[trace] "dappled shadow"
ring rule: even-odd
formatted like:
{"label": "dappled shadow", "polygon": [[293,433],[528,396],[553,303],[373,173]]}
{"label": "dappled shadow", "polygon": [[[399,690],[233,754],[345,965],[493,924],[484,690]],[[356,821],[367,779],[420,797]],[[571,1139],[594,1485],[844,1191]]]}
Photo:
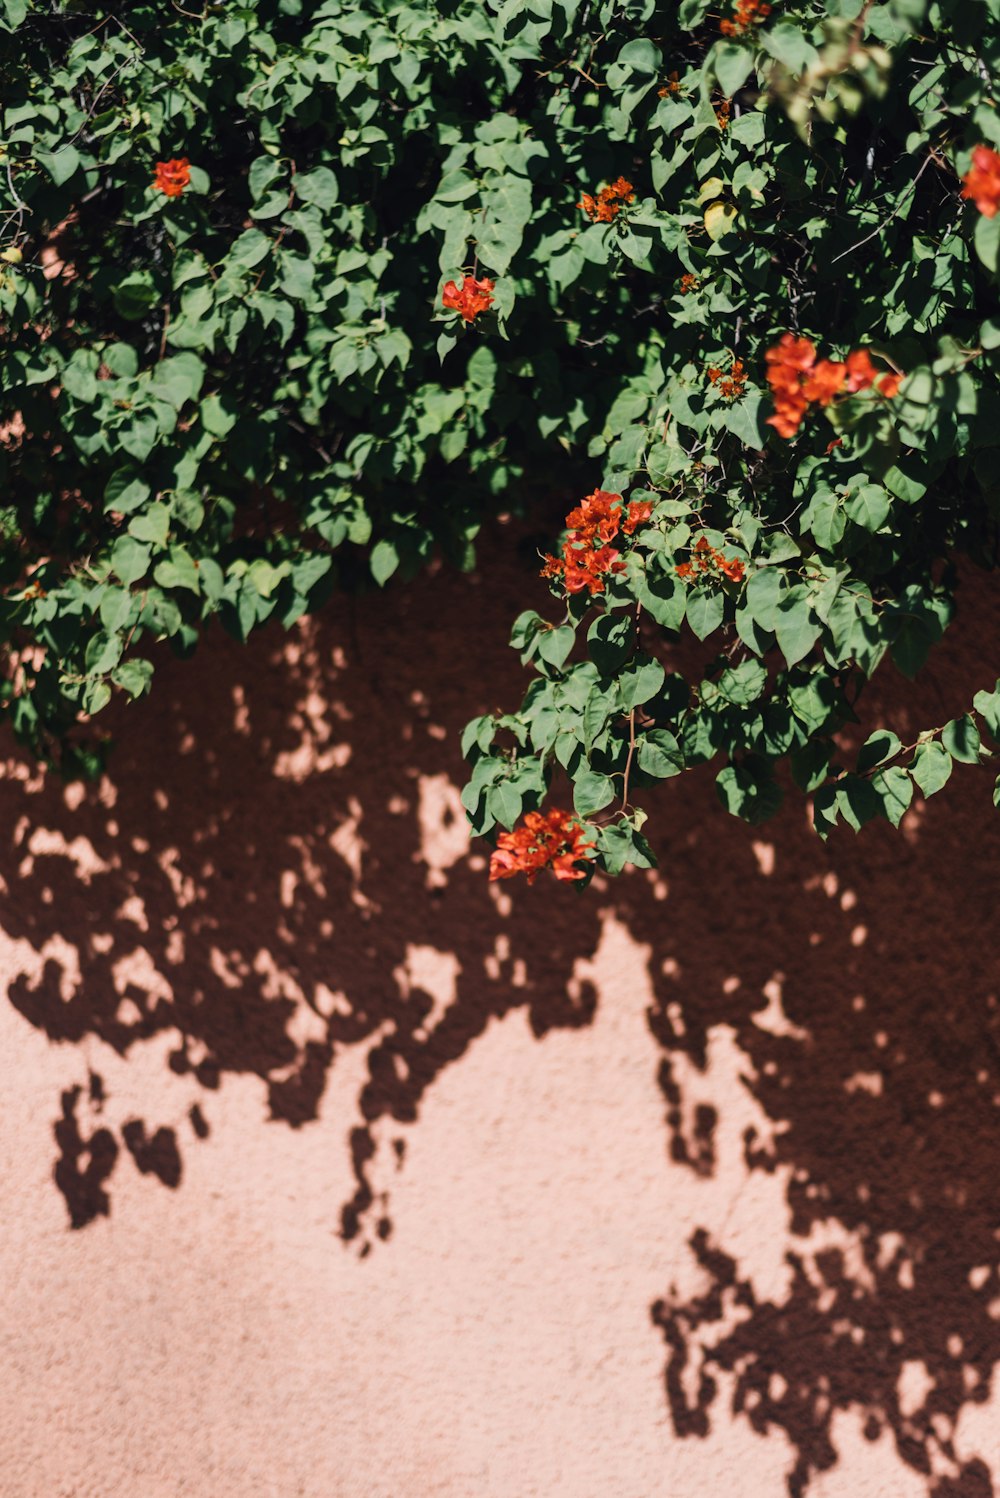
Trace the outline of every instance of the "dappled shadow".
{"label": "dappled shadow", "polygon": [[[471,855],[457,789],[463,779],[458,737],[486,682],[498,701],[516,696],[518,668],[496,626],[517,592],[536,567],[512,546],[491,572],[489,614],[476,616],[483,585],[447,572],[375,598],[342,599],[288,636],[274,629],[244,648],[216,636],[191,663],[160,661],[152,700],[118,713],[111,773],[99,786],[65,788],[17,760],[0,788],[6,843],[0,868],[5,884],[2,961],[11,1004],[57,1043],[98,1038],[122,1055],[159,1036],[171,1037],[167,1064],[205,1092],[185,1143],[160,1120],[131,1118],[115,1137],[103,1123],[88,1142],[77,1119],[78,1095],[65,1094],[56,1133],[61,1160],[54,1174],[76,1228],[111,1210],[112,1172],[124,1160],[182,1190],[183,1152],[209,1131],[210,1097],[229,1073],[255,1074],[265,1083],[268,1117],[296,1129],[316,1117],[331,1068],[350,1047],[367,1051],[367,1071],[349,1144],[357,1175],[357,1195],[344,1206],[341,1229],[349,1240],[390,1231],[382,1203],[375,1223],[369,1170],[377,1121],[413,1122],[427,1087],[482,1033],[491,1018],[523,1006],[535,1032],[587,1023],[594,1010],[593,991],[570,983],[575,960],[589,954],[577,891],[554,883],[508,894],[488,885],[482,848]],[[99,1080],[92,1115],[104,1106]]]}
{"label": "dappled shadow", "polygon": [[[81,1046],[91,1080],[52,1099],[56,1180],[75,1228],[113,1211],[116,1172],[131,1168],[183,1193],[186,1155],[211,1133],[216,1092],[236,1073],[261,1079],[261,1118],[296,1130],[316,1119],[332,1071],[355,1051],[364,1058],[354,1115],[342,1130],[357,1184],[334,1227],[361,1252],[392,1232],[379,1153],[396,1169],[428,1088],[498,1017],[523,1008],[535,1034],[591,1022],[597,995],[575,966],[591,955],[607,905],[649,952],[669,1169],[690,1173],[707,1206],[690,1230],[688,1263],[666,1262],[653,1320],[665,1342],[665,1391],[675,1433],[705,1437],[728,1405],[761,1433],[784,1431],[795,1453],[787,1487],[796,1496],[837,1460],[837,1416],[854,1411],[872,1442],[886,1437],[937,1498],[982,1498],[996,1491],[1000,1441],[979,1423],[1000,1354],[1000,989],[994,909],[1000,837],[987,768],[959,767],[945,793],[912,809],[898,834],[883,826],[818,842],[796,798],[773,824],[751,830],[720,813],[709,773],[693,775],[646,796],[662,868],[583,895],[547,879],[530,889],[487,884],[484,849],[469,849],[458,799],[460,725],[476,711],[515,703],[524,681],[505,642],[511,617],[539,600],[534,563],[501,535],[484,578],[439,573],[375,598],[335,600],[321,618],[241,647],[214,636],[192,663],[160,662],[152,700],[116,714],[121,737],[104,783],[66,790],[14,756],[2,785],[4,913],[0,960],[11,1004],[50,1040]],[[971,579],[965,618],[913,693],[886,671],[865,712],[908,733],[945,721],[995,678],[1000,609],[988,580]],[[199,1095],[184,1118],[109,1116],[94,1038],[129,1058],[148,1046]]]}
{"label": "dappled shadow", "polygon": [[[857,1413],[871,1442],[889,1432],[901,1459],[927,1479],[928,1493],[976,1498],[1000,1490],[1000,1434],[974,1415],[988,1397],[1000,1350],[1000,980],[996,933],[1000,823],[990,801],[995,768],[959,767],[945,793],[912,809],[898,834],[883,824],[818,843],[798,803],[757,832],[717,818],[707,778],[688,786],[684,821],[661,839],[670,896],[658,912],[632,881],[621,887],[621,914],[635,937],[652,945],[656,1000],[650,1023],[663,1052],[661,1071],[671,1159],[705,1178],[726,1171],[734,1187],[728,1214],[695,1230],[689,1243],[698,1288],[669,1282],[652,1314],[667,1343],[666,1390],[676,1433],[704,1436],[723,1402],[761,1433],[783,1429],[797,1453],[787,1489],[796,1496],[837,1459],[835,1423],[843,1410]],[[865,716],[908,732],[946,722],[997,676],[1000,615],[994,589],[975,577],[969,580],[964,618],[915,691],[888,670],[873,685]],[[741,1126],[738,1164],[718,1159],[715,1140],[739,1101],[715,1061],[728,1048],[739,1060],[739,1091],[754,1117]],[[771,1213],[741,1220],[741,1204],[767,1175]],[[780,1273],[774,1275],[767,1240],[781,1245]]]}

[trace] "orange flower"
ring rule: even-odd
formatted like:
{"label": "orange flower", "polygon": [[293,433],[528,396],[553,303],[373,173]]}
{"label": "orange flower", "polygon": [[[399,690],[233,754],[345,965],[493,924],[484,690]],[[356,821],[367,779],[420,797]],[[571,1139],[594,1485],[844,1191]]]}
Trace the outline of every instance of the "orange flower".
{"label": "orange flower", "polygon": [[720,23],[720,31],[727,36],[737,35],[752,29],[762,23],[770,13],[771,6],[759,0],[737,0],[733,20],[723,19]]}
{"label": "orange flower", "polygon": [[1000,207],[1000,153],[982,144],[973,149],[973,164],[963,178],[963,185],[960,196],[975,201],[977,207],[984,216],[993,218]]}
{"label": "orange flower", "polygon": [[905,378],[904,373],[890,372],[878,376],[877,387],[886,398],[892,398],[897,394],[900,386]]}
{"label": "orange flower", "polygon": [[471,322],[482,312],[488,310],[494,300],[493,295],[495,284],[489,277],[478,280],[466,275],[460,288],[454,281],[447,282],[443,288],[442,305],[449,309],[458,311],[466,322]]}
{"label": "orange flower", "polygon": [[681,277],[679,288],[680,294],[685,295],[695,290],[699,285],[699,279],[694,274],[688,273]]}
{"label": "orange flower", "polygon": [[766,420],[786,439],[794,436],[808,408],[808,399],[803,388],[803,377],[813,369],[816,355],[815,347],[809,340],[795,337],[790,333],[785,333],[777,345],[766,351],[767,377],[774,398],[775,414]]}
{"label": "orange flower", "polygon": [[620,176],[611,184],[599,190],[596,199],[589,194],[584,193],[577,206],[584,211],[592,222],[610,223],[615,219],[620,211],[635,199],[635,192],[632,183]]}
{"label": "orange flower", "polygon": [[867,349],[853,351],[848,354],[846,362],[847,380],[847,389],[852,393],[866,390],[874,384],[878,372]]}
{"label": "orange flower", "polygon": [[649,520],[652,514],[653,503],[650,499],[645,501],[633,501],[628,505],[623,527],[624,532],[628,535],[632,535],[638,526]]}
{"label": "orange flower", "polygon": [[566,524],[569,532],[563,546],[562,557],[546,556],[541,575],[548,578],[561,578],[567,593],[589,592],[592,596],[604,591],[607,578],[626,571],[619,552],[610,545],[621,529],[623,501],[621,495],[596,489],[567,515]]}
{"label": "orange flower", "polygon": [[677,565],[676,570],[677,576],[688,582],[701,579],[710,580],[724,579],[734,582],[742,582],[745,571],[744,563],[736,558],[726,558],[724,554],[711,546],[706,537],[700,535],[692,547],[690,561]]}
{"label": "orange flower", "polygon": [[678,94],[681,89],[678,71],[672,71],[668,76],[668,82],[658,90],[658,97],[662,98]]}
{"label": "orange flower", "polygon": [[169,197],[179,197],[190,183],[190,166],[187,157],[156,163],[152,186],[154,190],[161,192]]}
{"label": "orange flower", "polygon": [[725,131],[728,127],[730,120],[731,103],[728,99],[724,99],[715,110],[716,118],[720,131]]}
{"label": "orange flower", "polygon": [[809,372],[802,385],[803,393],[808,401],[827,406],[843,386],[847,377],[847,364],[823,359]]}
{"label": "orange flower", "polygon": [[543,868],[550,867],[557,878],[563,882],[585,878],[585,870],[576,866],[581,862],[585,862],[595,843],[584,841],[584,829],[571,812],[554,809],[547,813],[527,812],[521,827],[499,834],[497,848],[491,857],[489,881],[513,877],[520,872],[526,873],[530,886]]}

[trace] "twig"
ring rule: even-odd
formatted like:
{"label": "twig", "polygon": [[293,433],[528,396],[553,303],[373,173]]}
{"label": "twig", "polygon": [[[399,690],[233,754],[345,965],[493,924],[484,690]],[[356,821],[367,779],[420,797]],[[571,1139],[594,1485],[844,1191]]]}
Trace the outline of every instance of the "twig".
{"label": "twig", "polygon": [[935,158],[930,152],[912,180],[901,196],[893,210],[873,231],[860,241],[834,257],[830,264],[833,264],[862,247],[880,234],[887,225],[898,215],[905,203],[912,194],[924,172]]}

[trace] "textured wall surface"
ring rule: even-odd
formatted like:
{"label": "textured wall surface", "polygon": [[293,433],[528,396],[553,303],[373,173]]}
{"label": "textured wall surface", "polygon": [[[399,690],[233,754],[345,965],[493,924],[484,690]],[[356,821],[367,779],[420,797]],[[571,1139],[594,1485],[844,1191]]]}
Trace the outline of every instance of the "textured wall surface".
{"label": "textured wall surface", "polygon": [[[687,1498],[726,1493],[825,1498],[986,1498],[1000,1489],[1000,1035],[996,878],[1000,836],[989,769],[960,768],[946,792],[909,812],[900,835],[880,826],[819,843],[795,799],[773,825],[749,830],[719,811],[709,777],[669,783],[650,803],[661,869],[588,890],[487,885],[483,849],[467,847],[455,731],[472,712],[513,703],[521,683],[504,635],[517,608],[541,602],[530,565],[501,531],[496,562],[483,577],[436,576],[376,599],[335,602],[321,620],[242,649],[213,634],[192,664],[161,663],[151,700],[121,715],[122,739],[100,786],[64,788],[12,753],[0,786],[0,1284],[0,1492],[7,1498]],[[892,671],[875,685],[867,711],[905,735],[944,722],[996,676],[1000,606],[983,580],[969,580],[964,615],[905,713]]]}

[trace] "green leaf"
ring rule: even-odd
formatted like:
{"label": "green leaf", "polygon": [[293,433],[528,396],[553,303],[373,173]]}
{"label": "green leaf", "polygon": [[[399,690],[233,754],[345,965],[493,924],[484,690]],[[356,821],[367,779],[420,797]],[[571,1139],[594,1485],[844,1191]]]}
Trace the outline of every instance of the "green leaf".
{"label": "green leaf", "polygon": [[789,590],[789,594],[776,613],[775,631],[779,647],[789,667],[806,657],[812,649],[821,632],[821,625],[814,617],[808,601],[793,595],[795,590]]}
{"label": "green leaf", "polygon": [[892,825],[898,827],[902,817],[912,801],[913,791],[913,783],[906,769],[899,766],[893,766],[877,773],[872,782],[872,786],[881,803],[881,809]]}
{"label": "green leaf", "polygon": [[941,744],[932,741],[919,744],[909,768],[910,774],[924,795],[928,797],[944,787],[951,775],[953,766],[951,757]]}
{"label": "green leaf", "polygon": [[562,668],[575,642],[575,630],[569,624],[553,629],[541,631],[538,638],[538,655],[548,664],[557,670]]}
{"label": "green leaf", "polygon": [[755,391],[749,393],[743,400],[735,404],[726,411],[723,424],[746,446],[758,450],[763,449],[765,444],[767,429],[764,423],[764,409],[760,393]]}
{"label": "green leaf", "polygon": [[982,691],[977,692],[973,700],[973,704],[976,711],[984,720],[985,724],[994,740],[1000,743],[1000,681],[998,681],[996,687],[992,692]]}
{"label": "green leaf", "polygon": [[869,532],[874,533],[883,525],[890,512],[890,499],[885,489],[878,485],[866,484],[849,495],[845,502],[844,509],[849,518]]}
{"label": "green leaf", "polygon": [[638,740],[637,761],[641,770],[659,779],[675,776],[681,772],[682,767],[680,750],[675,737],[666,730],[652,730],[642,734]]}
{"label": "green leaf", "polygon": [[578,816],[585,818],[590,817],[608,805],[615,797],[614,785],[611,777],[586,769],[574,782],[573,789],[574,808]]}
{"label": "green leaf", "polygon": [[115,572],[124,584],[131,584],[137,582],[146,575],[151,557],[151,548],[128,535],[123,535],[116,540],[111,551],[111,564]]}
{"label": "green leaf", "polygon": [[170,513],[167,507],[160,503],[154,503],[131,520],[128,527],[129,534],[139,541],[147,542],[160,547],[165,546],[169,532]]}
{"label": "green leaf", "polygon": [[334,207],[338,200],[338,184],[334,173],[327,167],[321,165],[306,173],[297,174],[295,178],[295,191],[298,198],[304,202],[314,204],[322,210],[328,210]]}
{"label": "green leaf", "polygon": [[68,142],[53,151],[39,148],[35,151],[36,160],[49,174],[56,186],[61,186],[71,178],[80,166],[81,160],[79,153],[74,145]]}
{"label": "green leaf", "polygon": [[506,779],[493,786],[487,793],[487,804],[494,819],[508,829],[512,829],[520,814],[522,805],[522,795],[510,779]]}
{"label": "green leaf", "polygon": [[698,588],[690,591],[687,601],[686,615],[689,626],[698,639],[703,640],[721,625],[724,615],[724,596],[719,592],[704,588]]}
{"label": "green leaf", "polygon": [[601,616],[592,624],[587,636],[589,653],[602,676],[611,677],[627,659],[631,653],[633,642],[633,623],[628,615],[610,614]]}
{"label": "green leaf", "polygon": [[371,552],[370,565],[373,577],[379,585],[383,586],[398,568],[400,561],[400,556],[395,544],[388,540],[384,539],[377,542]]}
{"label": "green leaf", "polygon": [[150,496],[150,486],[139,478],[136,469],[129,467],[117,469],[106,484],[104,495],[105,510],[127,514],[140,507]]}
{"label": "green leaf", "polygon": [[781,787],[763,767],[756,773],[750,767],[730,765],[721,771],[716,778],[716,787],[719,798],[726,810],[753,825],[757,825],[774,815],[780,808],[783,798]]}
{"label": "green leaf", "polygon": [[735,42],[725,41],[716,44],[712,57],[712,62],[716,77],[725,95],[730,98],[743,86],[753,67],[754,53],[752,48]]}
{"label": "green leaf", "polygon": [[982,750],[981,737],[974,721],[969,713],[952,721],[944,728],[941,737],[943,745],[952,758],[967,763],[979,763]]}
{"label": "green leaf", "polygon": [[1000,256],[1000,215],[990,218],[980,214],[976,223],[974,234],[974,247],[980,260],[988,270],[996,273]]}

